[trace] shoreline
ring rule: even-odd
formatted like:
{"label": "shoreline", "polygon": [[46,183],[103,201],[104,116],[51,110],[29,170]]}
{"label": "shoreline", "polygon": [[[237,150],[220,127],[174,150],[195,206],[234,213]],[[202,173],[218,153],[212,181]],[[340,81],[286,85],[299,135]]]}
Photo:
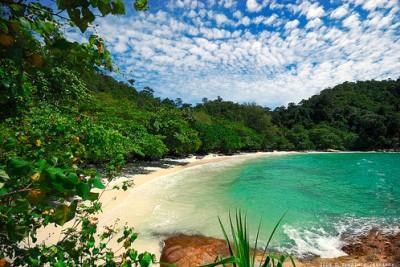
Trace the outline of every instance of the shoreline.
{"label": "shoreline", "polygon": [[208,154],[204,156],[191,156],[182,158],[174,159],[169,158],[163,159],[170,162],[174,162],[176,164],[171,164],[166,167],[148,167],[144,166],[144,169],[149,173],[141,174],[133,174],[129,175],[123,174],[113,179],[107,186],[111,188],[124,182],[132,180],[134,181],[134,187],[127,189],[134,189],[154,179],[164,176],[176,173],[186,169],[211,163],[215,163],[228,160],[239,159],[244,160],[256,158],[264,156],[277,156],[293,154],[310,153],[331,153],[329,152],[319,152],[315,151],[311,152],[285,151],[275,151],[273,152],[253,152],[236,154],[230,155]]}
{"label": "shoreline", "polygon": [[[101,196],[100,201],[103,207],[103,212],[98,215],[99,223],[98,228],[101,229],[105,226],[109,225],[118,219],[121,226],[127,223],[132,226],[136,226],[139,215],[147,215],[150,217],[152,210],[149,209],[150,204],[146,203],[143,205],[135,205],[135,199],[140,193],[142,187],[147,184],[151,184],[162,177],[176,175],[182,171],[212,163],[216,163],[234,160],[247,160],[271,156],[280,156],[292,154],[313,154],[336,153],[380,153],[377,151],[370,151],[366,152],[356,151],[306,151],[302,152],[296,151],[275,151],[273,152],[257,152],[228,155],[209,154],[204,156],[193,156],[177,159],[165,159],[153,162],[138,162],[136,166],[128,166],[121,176],[115,178],[107,184],[106,189]],[[150,239],[139,235],[135,248],[139,251],[148,251],[155,254],[158,260],[160,259],[164,242],[168,235],[157,235]],[[38,235],[39,239],[48,242],[56,241],[62,229],[69,226],[70,221],[63,227],[47,227]],[[133,182],[134,184],[125,191],[121,190],[110,190],[116,186],[120,186],[125,182]],[[111,242],[110,247],[114,249],[119,248],[118,245]],[[340,258],[332,258],[333,261]]]}
{"label": "shoreline", "polygon": [[[151,165],[151,161],[147,161],[139,162],[139,168],[147,173],[125,173],[122,170],[122,174],[114,178],[111,182],[107,184],[107,187],[117,186],[127,181],[133,181],[134,185],[127,190],[134,189],[154,179],[179,172],[186,169],[211,163],[215,163],[228,160],[243,159],[243,160],[256,158],[264,156],[277,156],[293,154],[313,154],[346,153],[400,153],[400,151],[342,151],[338,150],[326,151],[319,151],[313,150],[311,151],[282,151],[260,152],[248,152],[229,155],[211,153],[206,155],[194,155],[181,158],[166,158],[154,161],[157,162],[161,162],[166,161],[171,163],[169,164],[165,164],[164,167],[148,167]],[[125,169],[129,169],[128,165]]]}
{"label": "shoreline", "polygon": [[[133,207],[131,199],[135,194],[144,185],[163,177],[176,174],[184,170],[209,164],[232,160],[244,160],[253,159],[265,156],[279,156],[283,155],[304,153],[306,152],[288,151],[275,151],[273,152],[253,152],[228,155],[209,154],[204,156],[192,156],[184,158],[174,159],[164,159],[154,162],[138,162],[138,165],[133,167],[134,171],[130,170],[130,166],[127,166],[120,176],[116,177],[107,184],[99,199],[102,204],[102,212],[98,214],[98,229],[111,225],[118,219],[120,227],[126,223],[132,226],[136,225],[135,220],[125,212]],[[37,237],[38,242],[53,243],[60,239],[63,230],[74,225],[72,220],[60,227],[53,224],[47,226],[39,230]],[[136,245],[135,248],[139,251],[148,251],[155,254],[159,260],[162,248],[161,244],[163,240],[159,237],[157,242],[154,240],[141,239],[140,237],[135,241]],[[135,213],[141,213],[148,212],[144,206],[134,206]],[[113,187],[123,185],[125,182],[132,183],[125,191],[121,189],[117,190]],[[117,242],[110,242],[109,246],[113,249],[119,249]],[[155,162],[157,166],[152,166]],[[102,189],[97,192],[102,192]]]}

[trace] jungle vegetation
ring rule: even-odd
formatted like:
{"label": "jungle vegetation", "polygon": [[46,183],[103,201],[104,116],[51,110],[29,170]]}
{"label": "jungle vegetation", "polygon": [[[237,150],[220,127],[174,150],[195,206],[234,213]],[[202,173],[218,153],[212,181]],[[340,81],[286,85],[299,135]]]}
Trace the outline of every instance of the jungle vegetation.
{"label": "jungle vegetation", "polygon": [[[197,105],[186,104],[180,99],[160,99],[150,87],[136,88],[133,81],[118,81],[106,74],[113,70],[111,57],[100,36],[92,35],[87,43],[70,42],[59,29],[66,23],[85,32],[99,12],[102,16],[124,14],[126,8],[122,0],[57,0],[53,7],[47,7],[33,1],[8,1],[1,1],[0,33],[0,266],[7,264],[37,266],[48,264],[56,266],[92,266],[100,263],[105,266],[124,266],[139,265],[145,267],[156,261],[149,252],[138,252],[132,247],[137,235],[132,227],[113,228],[103,231],[97,228],[96,214],[102,210],[98,192],[105,188],[104,184],[115,176],[128,161],[149,160],[170,156],[183,156],[196,153],[232,153],[245,151],[298,150],[324,150],[329,149],[350,150],[400,149],[400,80],[348,82],[326,89],[309,99],[272,110],[253,103],[236,103],[218,98],[214,100],[205,99]],[[40,227],[50,224],[62,225],[73,218],[76,222],[58,243],[46,245],[36,242],[36,233]],[[118,255],[107,246],[108,240],[117,238],[122,248]],[[132,5],[139,12],[147,9],[147,1],[137,0]],[[106,169],[101,173],[97,170],[101,167]]]}

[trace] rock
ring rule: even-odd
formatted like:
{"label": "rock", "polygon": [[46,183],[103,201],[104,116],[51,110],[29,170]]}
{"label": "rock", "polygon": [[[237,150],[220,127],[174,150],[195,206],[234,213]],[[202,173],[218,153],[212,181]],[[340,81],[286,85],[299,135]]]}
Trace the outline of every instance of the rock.
{"label": "rock", "polygon": [[357,257],[366,256],[373,257],[377,260],[381,262],[400,263],[400,233],[394,234],[387,234],[383,233],[376,229],[372,229],[368,234],[361,236],[357,237],[355,241],[347,241],[348,244],[341,249],[350,256],[359,256]]}
{"label": "rock", "polygon": [[[296,267],[318,267],[325,266],[329,267],[342,266],[363,266],[368,263],[391,264],[390,266],[400,266],[400,233],[392,235],[383,233],[377,230],[371,230],[367,235],[356,237],[346,237],[346,244],[342,249],[348,256],[330,259],[322,259],[318,257],[311,259],[304,259],[296,262]],[[161,256],[161,262],[174,264],[178,267],[187,267],[198,266],[214,262],[218,256],[225,257],[229,256],[228,248],[224,240],[198,235],[190,235],[178,234],[178,235],[167,238]],[[257,254],[256,261],[260,261],[263,254],[259,251]],[[284,263],[284,267],[291,266],[290,260]]]}
{"label": "rock", "polygon": [[228,248],[224,240],[197,235],[186,235],[181,234],[167,238],[165,241],[165,245],[163,249],[160,262],[174,264],[178,267],[185,267],[198,266],[213,262],[219,256],[225,257],[229,255]]}

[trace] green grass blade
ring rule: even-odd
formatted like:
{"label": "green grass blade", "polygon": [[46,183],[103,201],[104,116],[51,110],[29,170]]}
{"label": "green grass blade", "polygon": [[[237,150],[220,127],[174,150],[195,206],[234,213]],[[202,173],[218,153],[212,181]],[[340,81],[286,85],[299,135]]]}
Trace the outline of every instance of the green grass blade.
{"label": "green grass blade", "polygon": [[[283,219],[286,215],[287,214],[287,210],[281,217],[276,224],[273,230],[270,235],[266,245],[263,251],[263,255],[260,263],[260,266],[264,264],[261,263],[263,262],[263,258],[266,253],[271,240],[272,240],[273,235],[274,237],[275,232]],[[273,264],[274,266],[274,261]]]}
{"label": "green grass blade", "polygon": [[223,265],[229,263],[235,264],[239,262],[239,261],[236,257],[232,256],[228,258],[226,258],[217,262],[212,263],[204,265],[199,266],[202,267],[215,267],[213,266]]}
{"label": "green grass blade", "polygon": [[[233,256],[234,256],[234,253],[231,246],[231,243],[224,227],[220,218],[219,216],[218,219],[218,220],[223,233],[225,239],[227,243],[230,255]],[[234,262],[233,264],[235,266],[236,266]]]}
{"label": "green grass blade", "polygon": [[259,225],[257,230],[256,239],[255,237],[254,251],[252,257],[252,262],[251,266],[255,266],[255,260],[257,252],[257,248],[259,235],[261,227],[261,224],[262,220],[260,219]]}
{"label": "green grass blade", "polygon": [[289,257],[293,267],[296,267],[296,264],[292,256],[289,255]]}

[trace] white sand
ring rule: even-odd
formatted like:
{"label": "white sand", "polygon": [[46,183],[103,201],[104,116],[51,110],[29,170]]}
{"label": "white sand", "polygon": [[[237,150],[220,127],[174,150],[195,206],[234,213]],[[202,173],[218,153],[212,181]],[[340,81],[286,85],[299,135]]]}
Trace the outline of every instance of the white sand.
{"label": "white sand", "polygon": [[[140,186],[152,180],[168,175],[174,174],[186,169],[201,165],[235,159],[250,159],[262,156],[266,156],[283,155],[291,153],[299,153],[297,152],[259,152],[255,153],[247,153],[230,156],[221,156],[213,154],[208,155],[201,158],[191,157],[178,160],[170,160],[179,163],[187,163],[184,165],[173,165],[168,168],[145,168],[150,173],[146,174],[132,175],[118,177],[109,183],[104,191],[101,195],[100,201],[102,201],[103,213],[99,215],[99,231],[106,225],[111,225],[117,219],[119,219],[119,225],[123,226],[126,223],[131,226],[135,226],[135,214],[139,213],[148,212],[148,210],[145,206],[135,205],[134,200],[137,195],[134,195]],[[71,226],[73,222],[69,222],[62,227],[57,227],[50,225],[38,232],[38,240],[48,243],[56,242],[62,235],[61,230]],[[135,249],[142,251],[146,250],[155,254],[159,260],[161,248],[160,240],[155,239],[151,240],[141,240],[140,237],[135,243]],[[122,185],[124,181],[134,181],[134,186],[125,191],[121,190],[111,190],[114,186],[118,186]],[[115,243],[110,245],[116,250],[120,247]]]}

